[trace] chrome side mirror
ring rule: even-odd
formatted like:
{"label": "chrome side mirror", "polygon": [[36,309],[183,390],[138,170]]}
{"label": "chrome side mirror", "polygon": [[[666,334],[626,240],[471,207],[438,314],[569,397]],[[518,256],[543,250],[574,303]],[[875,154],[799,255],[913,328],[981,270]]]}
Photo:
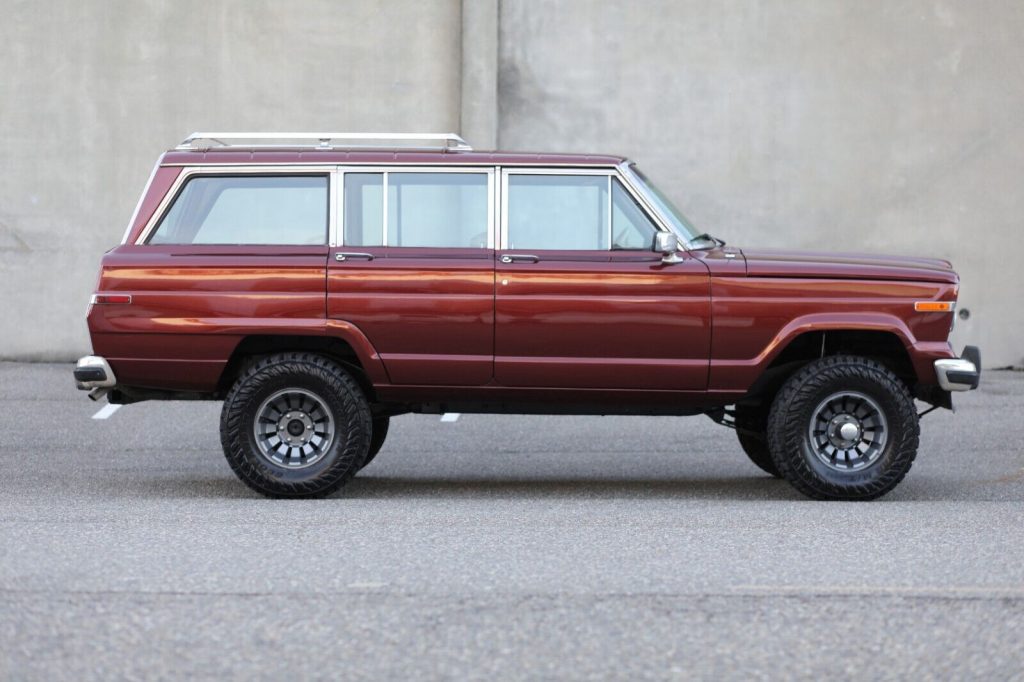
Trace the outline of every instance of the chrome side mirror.
{"label": "chrome side mirror", "polygon": [[678,255],[679,245],[679,241],[676,235],[670,232],[658,232],[655,236],[653,251],[662,254],[662,262],[666,264],[672,264],[681,262],[682,258]]}

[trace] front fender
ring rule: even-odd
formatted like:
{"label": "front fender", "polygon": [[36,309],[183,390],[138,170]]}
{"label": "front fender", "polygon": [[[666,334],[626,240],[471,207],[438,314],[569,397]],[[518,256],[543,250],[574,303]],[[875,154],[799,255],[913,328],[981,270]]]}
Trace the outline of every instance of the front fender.
{"label": "front fender", "polygon": [[720,391],[746,391],[793,340],[803,334],[821,331],[876,331],[894,334],[907,351],[920,381],[927,383],[935,381],[934,370],[931,364],[937,353],[952,353],[949,343],[918,342],[904,321],[898,317],[889,313],[859,312],[840,313],[829,312],[801,315],[784,324],[758,354],[751,358],[712,358],[710,367],[709,390]]}

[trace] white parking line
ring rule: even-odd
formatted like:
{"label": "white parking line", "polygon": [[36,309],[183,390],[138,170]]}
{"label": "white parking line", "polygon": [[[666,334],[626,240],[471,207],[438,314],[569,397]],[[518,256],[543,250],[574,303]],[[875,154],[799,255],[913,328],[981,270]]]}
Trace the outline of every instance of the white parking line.
{"label": "white parking line", "polygon": [[92,419],[103,420],[107,419],[113,415],[116,411],[123,406],[119,404],[108,404],[103,407],[95,414],[92,417]]}
{"label": "white parking line", "polygon": [[440,419],[441,422],[456,422],[462,414],[460,413],[443,413]]}

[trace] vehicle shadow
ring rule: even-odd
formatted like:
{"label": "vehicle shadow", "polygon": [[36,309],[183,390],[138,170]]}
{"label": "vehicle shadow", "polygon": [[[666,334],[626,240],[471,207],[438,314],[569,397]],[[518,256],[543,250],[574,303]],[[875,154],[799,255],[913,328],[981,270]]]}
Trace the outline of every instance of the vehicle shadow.
{"label": "vehicle shadow", "polygon": [[466,499],[508,498],[523,499],[667,499],[780,500],[799,500],[803,497],[784,482],[765,477],[697,478],[678,477],[670,478],[619,478],[553,477],[520,478],[476,477],[406,477],[358,476],[332,497],[339,499],[451,498]]}
{"label": "vehicle shadow", "polygon": [[[529,478],[469,477],[455,475],[451,477],[358,476],[328,498],[334,501],[388,499],[525,499],[570,500],[603,499],[709,499],[765,501],[796,501],[805,499],[783,481],[758,476],[727,478],[650,478],[634,477],[612,478],[558,477]],[[206,477],[170,476],[161,478],[120,482],[116,491],[119,496],[210,500],[223,499],[263,499],[234,477]],[[101,494],[108,496],[115,491],[104,488]]]}

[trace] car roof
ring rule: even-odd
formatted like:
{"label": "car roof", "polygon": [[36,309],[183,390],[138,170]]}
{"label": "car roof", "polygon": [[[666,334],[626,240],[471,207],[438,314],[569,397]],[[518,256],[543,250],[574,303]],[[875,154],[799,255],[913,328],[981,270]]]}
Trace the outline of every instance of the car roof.
{"label": "car roof", "polygon": [[490,166],[496,165],[541,166],[587,166],[600,167],[615,166],[627,161],[626,157],[611,155],[485,151],[466,151],[446,149],[374,148],[333,148],[243,146],[213,147],[205,148],[168,150],[159,161],[161,166],[297,164],[343,165],[347,164],[418,165],[426,164],[441,165]]}

